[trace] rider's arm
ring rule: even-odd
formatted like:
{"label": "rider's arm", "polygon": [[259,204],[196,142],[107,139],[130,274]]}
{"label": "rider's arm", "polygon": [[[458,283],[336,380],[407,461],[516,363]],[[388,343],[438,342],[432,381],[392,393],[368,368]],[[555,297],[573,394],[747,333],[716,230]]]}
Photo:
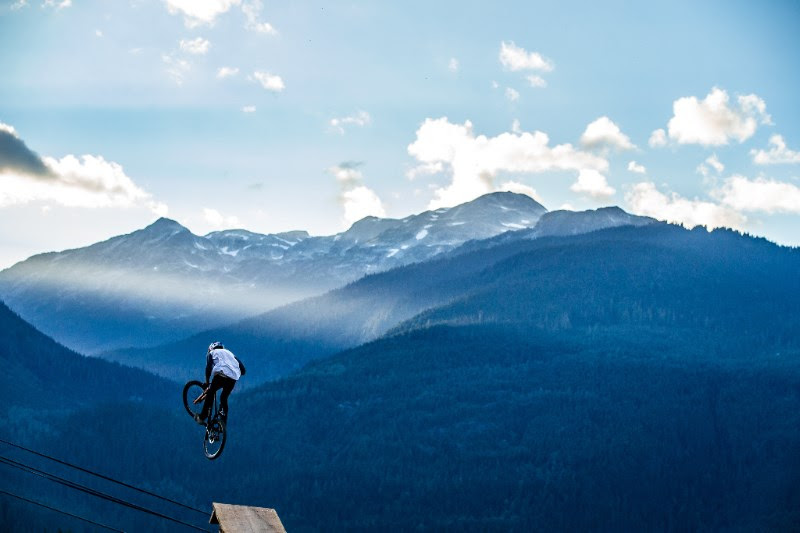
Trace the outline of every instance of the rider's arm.
{"label": "rider's arm", "polygon": [[210,383],[210,379],[211,373],[213,366],[213,362],[210,350],[207,354],[205,373],[205,381],[208,385]]}

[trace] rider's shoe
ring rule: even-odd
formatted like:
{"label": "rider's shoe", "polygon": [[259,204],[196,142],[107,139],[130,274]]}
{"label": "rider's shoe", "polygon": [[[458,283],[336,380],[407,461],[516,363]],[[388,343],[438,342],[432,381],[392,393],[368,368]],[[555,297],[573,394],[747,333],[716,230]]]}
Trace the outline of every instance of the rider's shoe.
{"label": "rider's shoe", "polygon": [[205,425],[205,421],[199,414],[195,414],[193,418],[199,425]]}
{"label": "rider's shoe", "polygon": [[227,414],[225,410],[224,409],[220,409],[218,413],[219,413],[219,417],[224,420],[228,419],[227,418]]}

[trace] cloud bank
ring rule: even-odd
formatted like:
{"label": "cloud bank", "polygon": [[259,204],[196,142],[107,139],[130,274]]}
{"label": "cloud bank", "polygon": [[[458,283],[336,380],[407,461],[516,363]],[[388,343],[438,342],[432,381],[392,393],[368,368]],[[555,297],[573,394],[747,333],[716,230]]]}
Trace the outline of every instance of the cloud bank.
{"label": "cloud bank", "polygon": [[0,207],[22,204],[38,201],[50,202],[70,207],[126,207],[143,206],[160,215],[166,214],[167,206],[154,201],[151,195],[139,187],[125,174],[121,165],[105,160],[102,156],[88,155],[79,156],[67,155],[61,158],[41,157],[29,148],[10,125],[0,123]]}
{"label": "cloud bank", "polygon": [[625,198],[634,213],[682,224],[688,227],[703,225],[710,229],[718,227],[728,227],[742,230],[748,219],[744,212],[772,214],[781,213],[800,214],[800,187],[794,184],[761,177],[752,179],[739,175],[734,175],[724,180],[708,193],[716,202],[697,199],[687,199],[673,192],[668,194],[662,192],[651,182],[636,183]]}
{"label": "cloud bank", "polygon": [[755,212],[763,212],[768,214],[781,213],[789,213],[800,214],[800,187],[793,184],[760,177],[752,180],[740,175],[734,175],[723,182],[722,186],[712,191],[711,195],[723,204],[740,211]]}
{"label": "cloud bank", "polygon": [[[574,148],[570,143],[549,147],[549,137],[543,132],[502,133],[494,137],[475,135],[471,121],[460,124],[451,123],[447,117],[435,119],[427,118],[416,132],[416,140],[408,146],[408,153],[418,161],[420,165],[408,173],[413,176],[429,173],[431,169],[439,169],[450,174],[451,180],[449,185],[436,189],[428,208],[448,207],[472,200],[484,194],[498,190],[494,182],[499,172],[528,173],[540,173],[550,171],[573,171],[578,172],[592,170],[598,173],[608,171],[608,162],[605,158]],[[590,174],[585,174],[583,183],[579,187],[582,193],[588,193],[590,188],[600,182],[597,178],[589,178]],[[593,190],[608,192],[608,188],[594,186]]]}
{"label": "cloud bank", "polygon": [[720,227],[728,227],[738,229],[742,228],[747,219],[741,214],[732,208],[697,199],[692,200],[682,197],[676,193],[665,194],[658,190],[655,184],[651,182],[642,182],[637,184],[626,194],[625,199],[629,205],[632,212],[639,215],[650,216],[657,219],[680,224],[690,228],[700,225],[705,226],[709,229]]}

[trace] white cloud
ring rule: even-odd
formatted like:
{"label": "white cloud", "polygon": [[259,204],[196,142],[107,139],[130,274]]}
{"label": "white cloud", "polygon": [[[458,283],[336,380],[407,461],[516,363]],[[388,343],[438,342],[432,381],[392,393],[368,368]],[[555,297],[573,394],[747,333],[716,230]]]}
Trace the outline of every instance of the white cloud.
{"label": "white cloud", "polygon": [[669,121],[667,126],[669,138],[680,144],[698,144],[706,146],[726,145],[732,139],[742,142],[751,137],[755,132],[759,123],[769,124],[771,119],[766,112],[766,104],[762,99],[753,94],[737,97],[737,105],[729,106],[729,96],[725,90],[715,87],[702,101],[693,96],[680,98],[673,103],[673,116]]}
{"label": "white cloud", "polygon": [[648,143],[650,147],[661,147],[667,145],[666,131],[663,129],[657,129],[652,132],[650,137]]}
{"label": "white cloud", "polygon": [[35,202],[50,202],[70,207],[96,208],[101,207],[125,207],[144,206],[160,214],[165,213],[167,209],[164,204],[153,201],[151,195],[139,187],[125,174],[123,169],[119,164],[105,160],[102,156],[84,155],[79,157],[68,155],[60,159],[45,157],[41,159],[52,172],[52,178],[43,179],[21,174],[3,173],[0,182],[0,207]]}
{"label": "white cloud", "polygon": [[751,150],[750,154],[752,155],[754,163],[762,165],[777,164],[785,164],[800,163],[800,152],[788,149],[782,136],[778,134],[770,136],[769,143],[771,147],[768,151],[762,150]]}
{"label": "white cloud", "polygon": [[361,185],[343,192],[342,191],[341,198],[344,210],[344,220],[349,225],[367,216],[386,217],[385,210],[381,201],[377,194],[366,186]]}
{"label": "white cloud", "polygon": [[512,124],[511,128],[512,132],[518,134],[522,133],[521,122],[517,119],[512,120]]}
{"label": "white cloud", "polygon": [[717,174],[723,173],[725,166],[719,160],[716,155],[717,154],[712,154],[702,163],[695,170],[703,176],[703,177],[708,178],[711,173],[710,167],[715,170]]}
{"label": "white cloud", "polygon": [[368,112],[362,110],[355,113],[355,114],[343,117],[333,118],[329,122],[330,127],[341,134],[345,134],[345,127],[350,125],[354,126],[363,127],[371,123],[371,118]]}
{"label": "white cloud", "polygon": [[753,94],[739,96],[737,99],[743,112],[747,114],[756,116],[760,118],[762,124],[774,125],[770,115],[766,113],[766,104],[763,99],[754,94]]}
{"label": "white cloud", "polygon": [[553,70],[553,63],[536,52],[529,52],[510,41],[509,42],[503,41],[500,48],[499,59],[504,68],[512,71],[531,70],[539,70],[547,72]]}
{"label": "white cloud", "polygon": [[460,124],[450,123],[446,116],[438,119],[426,119],[416,132],[416,140],[408,146],[408,153],[423,165],[443,164],[443,170],[451,174],[451,181],[447,186],[436,189],[434,198],[430,203],[429,208],[447,207],[459,204],[496,190],[494,180],[499,172],[536,173],[551,171],[577,171],[592,169],[601,172],[608,170],[608,161],[603,157],[576,149],[570,143],[549,147],[549,138],[544,132],[503,133],[495,137],[475,136],[471,121]]}
{"label": "white cloud", "polygon": [[354,162],[346,162],[339,165],[328,168],[328,172],[335,177],[337,181],[342,187],[347,188],[354,186],[363,179],[363,174],[357,169],[362,163]]}
{"label": "white cloud", "polygon": [[459,69],[459,61],[454,57],[452,57],[449,61],[448,65],[448,69],[452,72],[457,72]]}
{"label": "white cloud", "polygon": [[538,88],[543,88],[547,86],[547,82],[541,77],[537,75],[526,75],[526,79],[531,87]]}
{"label": "white cloud", "polygon": [[646,174],[646,169],[643,165],[639,164],[635,161],[631,160],[628,164],[627,169],[631,172],[637,173],[640,174]]}
{"label": "white cloud", "polygon": [[242,112],[247,113],[252,113],[256,111],[256,106],[252,105],[250,105],[242,107]]}
{"label": "white cloud", "polygon": [[185,25],[190,28],[205,24],[210,25],[214,23],[216,17],[226,12],[232,7],[240,4],[242,0],[164,0],[168,10],[172,14],[183,14]]}
{"label": "white cloud", "polygon": [[700,174],[705,178],[708,178],[710,174],[710,171],[708,167],[703,163],[702,163],[696,167],[696,172]]}
{"label": "white cloud", "polygon": [[535,189],[525,184],[513,180],[502,183],[497,189],[499,191],[506,191],[529,196],[541,204],[542,200]]}
{"label": "white cloud", "polygon": [[671,222],[678,223],[690,228],[700,225],[705,226],[709,229],[720,227],[742,228],[747,219],[740,213],[729,207],[697,199],[691,200],[682,197],[674,192],[668,195],[660,192],[652,182],[641,182],[634,185],[632,189],[626,194],[625,199],[633,213]]}
{"label": "white cloud", "polygon": [[179,58],[169,54],[162,54],[162,60],[166,67],[166,71],[170,78],[178,85],[182,85],[188,72],[191,70],[191,63],[185,59]]}
{"label": "white cloud", "polygon": [[241,8],[246,18],[246,29],[270,35],[277,35],[277,30],[269,23],[260,21],[261,12],[263,8],[263,4],[261,0],[245,0]]}
{"label": "white cloud", "polygon": [[570,190],[579,194],[587,195],[595,199],[605,199],[609,198],[615,194],[616,190],[608,184],[605,176],[596,170],[590,169],[581,169],[577,181],[571,185]]}
{"label": "white cloud", "polygon": [[493,89],[497,89],[499,88],[499,84],[498,82],[493,80],[491,84]]}
{"label": "white cloud", "polygon": [[725,167],[719,160],[716,154],[712,154],[712,155],[708,157],[705,161],[706,163],[716,170],[717,173],[722,173]]}
{"label": "white cloud", "polygon": [[587,148],[612,147],[621,150],[628,150],[636,148],[627,135],[623,134],[618,126],[606,116],[602,116],[589,124],[580,139],[580,143]]}
{"label": "white cloud", "polygon": [[7,160],[5,165],[0,166],[0,207],[37,202],[49,202],[70,207],[129,207],[142,206],[160,214],[166,213],[167,206],[153,200],[152,196],[134,183],[125,173],[121,165],[105,160],[102,156],[86,155],[78,157],[70,154],[59,159],[51,157],[40,157],[28,149],[11,125],[0,123],[0,131],[4,132],[7,141],[0,146],[0,162]]}
{"label": "white cloud", "polygon": [[201,37],[190,40],[180,40],[179,45],[181,50],[189,54],[202,55],[207,53],[210,48],[211,43],[207,40]]}
{"label": "white cloud", "polygon": [[339,200],[344,210],[344,221],[348,226],[357,221],[367,216],[386,217],[384,206],[378,195],[371,189],[361,184],[364,175],[357,169],[362,163],[354,162],[346,162],[339,165],[328,168],[328,172],[334,176],[339,184],[341,191]]}
{"label": "white cloud", "polygon": [[94,31],[96,37],[101,38],[103,37],[103,33],[101,30],[97,29],[96,28],[95,33]]}
{"label": "white cloud", "polygon": [[234,228],[241,227],[241,224],[239,220],[236,216],[225,216],[215,209],[211,208],[203,208],[203,214],[205,221],[215,228]]}
{"label": "white cloud", "polygon": [[256,80],[261,84],[264,89],[274,92],[279,92],[284,91],[285,85],[282,79],[279,75],[275,75],[268,72],[260,71],[255,71],[252,76]]}
{"label": "white cloud", "polygon": [[422,164],[412,168],[406,172],[406,176],[409,180],[413,180],[420,176],[431,175],[441,173],[445,170],[444,165],[441,161],[436,161],[438,162]]}
{"label": "white cloud", "polygon": [[236,76],[239,72],[239,68],[233,67],[224,67],[219,68],[216,75],[217,79],[223,79]]}
{"label": "white cloud", "polygon": [[17,2],[16,2],[10,6],[11,11],[12,10],[18,10],[23,8],[27,6],[27,0],[17,0]]}
{"label": "white cloud", "polygon": [[734,209],[741,211],[759,211],[771,214],[776,213],[800,213],[800,187],[793,184],[764,178],[758,178],[751,180],[743,176],[736,175],[726,179],[721,187],[712,191],[711,195],[722,203]]}
{"label": "white cloud", "polygon": [[73,6],[71,0],[45,0],[42,5],[42,7],[47,8],[53,8],[57,10]]}
{"label": "white cloud", "polygon": [[520,93],[516,90],[510,87],[507,87],[505,91],[505,95],[508,100],[512,102],[518,101],[520,96]]}
{"label": "white cloud", "polygon": [[19,136],[14,127],[8,124],[7,124],[0,122],[0,131],[6,132],[18,138],[19,138]]}

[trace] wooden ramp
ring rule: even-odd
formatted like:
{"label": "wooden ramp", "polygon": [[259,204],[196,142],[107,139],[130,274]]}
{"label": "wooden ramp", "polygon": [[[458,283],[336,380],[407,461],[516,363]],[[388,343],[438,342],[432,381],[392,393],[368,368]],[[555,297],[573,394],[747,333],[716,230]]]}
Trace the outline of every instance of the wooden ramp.
{"label": "wooden ramp", "polygon": [[224,504],[215,502],[209,523],[220,525],[220,533],[287,533],[274,509],[239,505]]}

